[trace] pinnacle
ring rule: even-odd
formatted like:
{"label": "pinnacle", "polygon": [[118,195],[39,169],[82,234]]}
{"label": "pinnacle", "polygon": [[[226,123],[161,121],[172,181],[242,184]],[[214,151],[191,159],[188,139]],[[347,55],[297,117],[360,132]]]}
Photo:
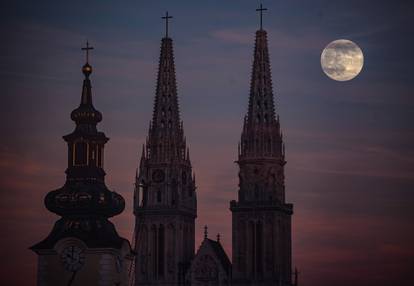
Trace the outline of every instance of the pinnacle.
{"label": "pinnacle", "polygon": [[281,146],[280,127],[275,115],[275,108],[271,75],[271,71],[267,39],[267,32],[264,30],[258,30],[256,32],[250,91],[248,108],[248,112],[245,118],[243,127],[242,138],[240,149],[240,157],[250,156],[251,157],[279,157],[281,153]]}

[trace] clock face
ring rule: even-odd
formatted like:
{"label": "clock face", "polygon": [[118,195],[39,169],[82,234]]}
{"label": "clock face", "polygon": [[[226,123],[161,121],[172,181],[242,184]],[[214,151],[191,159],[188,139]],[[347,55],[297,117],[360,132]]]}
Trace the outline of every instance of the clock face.
{"label": "clock face", "polygon": [[163,182],[165,178],[165,174],[163,170],[158,169],[153,172],[152,177],[153,181],[157,183]]}
{"label": "clock face", "polygon": [[69,246],[64,249],[61,254],[61,259],[64,266],[67,271],[75,272],[82,268],[85,262],[85,256],[82,249],[76,246]]}

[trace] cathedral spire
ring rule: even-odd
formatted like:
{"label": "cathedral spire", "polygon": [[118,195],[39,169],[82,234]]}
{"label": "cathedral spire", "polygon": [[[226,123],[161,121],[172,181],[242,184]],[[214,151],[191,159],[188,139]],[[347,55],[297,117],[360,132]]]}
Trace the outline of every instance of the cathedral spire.
{"label": "cathedral spire", "polygon": [[156,94],[154,104],[153,116],[149,134],[149,142],[148,147],[150,150],[150,158],[157,161],[170,161],[176,159],[185,159],[185,143],[182,126],[180,119],[177,90],[173,49],[173,43],[172,39],[168,37],[168,20],[173,17],[167,14],[162,18],[166,20],[166,35],[163,39],[162,37],[156,89]]}
{"label": "cathedral spire", "polygon": [[164,16],[166,27],[165,35],[161,41],[161,46],[152,120],[149,128],[149,132],[141,159],[139,170],[138,181],[139,188],[135,190],[135,200],[134,211],[136,218],[136,270],[135,285],[158,285],[161,280],[163,285],[180,285],[184,278],[185,271],[194,255],[195,234],[194,230],[195,220],[197,213],[196,188],[194,179],[192,179],[192,169],[183,129],[183,125],[180,119],[172,40],[169,36],[169,21],[172,17],[168,13]]}
{"label": "cathedral spire", "polygon": [[[244,121],[240,151],[240,158],[253,157],[278,157],[282,156],[282,145],[280,131],[279,121],[275,113],[275,107],[271,75],[271,71],[268,48],[267,37],[267,33],[262,27],[262,19],[260,29],[256,31],[253,65],[247,116]],[[266,9],[261,6],[256,10],[262,14]]]}
{"label": "cathedral spire", "polygon": [[249,125],[258,125],[262,126],[275,120],[274,104],[272,83],[271,74],[271,70],[269,58],[267,38],[267,31],[261,29],[256,32],[256,35],[254,53],[253,68],[251,78],[251,82],[249,102],[248,115],[247,117]]}
{"label": "cathedral spire", "polygon": [[293,211],[293,206],[285,202],[284,167],[285,163],[283,143],[280,129],[279,118],[276,117],[271,78],[271,72],[267,40],[267,34],[262,25],[262,12],[267,10],[260,5],[260,29],[256,31],[253,66],[247,115],[244,120],[237,162],[239,166],[239,181],[238,200],[230,203],[233,225],[233,269],[232,273],[233,285],[275,285],[275,278],[279,277],[280,285],[291,285],[291,215]]}

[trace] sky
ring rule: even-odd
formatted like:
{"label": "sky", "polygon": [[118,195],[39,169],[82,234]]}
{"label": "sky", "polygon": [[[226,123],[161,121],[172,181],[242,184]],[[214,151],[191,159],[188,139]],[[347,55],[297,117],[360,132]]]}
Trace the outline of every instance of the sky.
{"label": "sky", "polygon": [[[211,238],[218,233],[227,252],[231,258],[231,215],[228,202],[237,196],[237,145],[240,138],[243,117],[247,108],[255,32],[258,28],[257,1],[96,1],[1,1],[0,3],[0,97],[0,223],[2,231],[0,238],[0,280],[2,285],[36,285],[36,255],[27,248],[46,237],[58,217],[45,209],[43,202],[46,193],[65,184],[66,146],[61,137],[74,129],[69,113],[79,105],[83,75],[84,54],[80,49],[88,39],[95,48],[91,54],[94,106],[104,114],[99,127],[110,139],[105,148],[106,185],[126,198],[126,210],[112,220],[122,236],[131,239],[134,225],[132,210],[133,183],[142,145],[147,134],[155,92],[157,66],[161,39],[164,34],[163,14],[168,10],[172,17],[170,32],[174,45],[180,109],[197,183],[198,213],[196,224],[196,249],[203,235],[203,226],[207,224]],[[267,1],[261,2],[267,9],[263,22],[268,34],[276,110],[280,117],[286,148],[286,198],[294,204],[293,227],[293,266],[299,269],[299,283],[304,286],[345,285],[414,285],[413,267],[414,263],[414,125],[414,85],[412,68],[414,64],[414,5],[409,1],[321,1]],[[345,82],[334,81],[324,74],[320,65],[320,55],[326,44],[337,39],[348,39],[356,43],[364,52],[364,68],[355,79]]]}

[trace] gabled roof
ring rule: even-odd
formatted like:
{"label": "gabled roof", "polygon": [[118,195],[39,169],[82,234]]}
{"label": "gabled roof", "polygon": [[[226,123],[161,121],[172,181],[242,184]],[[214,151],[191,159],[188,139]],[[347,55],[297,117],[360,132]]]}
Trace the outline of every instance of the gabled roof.
{"label": "gabled roof", "polygon": [[231,276],[231,263],[224,249],[219,241],[212,240],[208,238],[205,238],[202,243],[196,254],[196,255],[193,261],[193,262],[198,260],[196,259],[201,255],[205,255],[206,253],[213,256],[217,259],[221,266],[223,268],[227,275]]}
{"label": "gabled roof", "polygon": [[214,251],[218,259],[227,273],[228,275],[231,271],[231,263],[224,249],[219,241],[215,241],[207,238],[205,241],[208,241],[205,243],[209,243],[212,248]]}

